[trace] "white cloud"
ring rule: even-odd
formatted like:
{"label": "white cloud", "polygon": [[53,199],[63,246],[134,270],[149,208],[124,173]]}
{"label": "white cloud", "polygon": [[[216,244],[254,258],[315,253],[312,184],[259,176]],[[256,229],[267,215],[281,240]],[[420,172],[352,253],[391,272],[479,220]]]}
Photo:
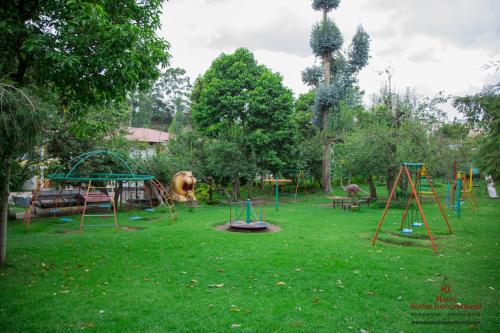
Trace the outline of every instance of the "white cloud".
{"label": "white cloud", "polygon": [[[500,20],[496,19],[500,11],[500,0],[438,0],[405,1],[395,0],[344,0],[331,15],[343,33],[347,47],[358,25],[362,24],[371,36],[371,63],[359,74],[360,87],[369,95],[379,91],[381,78],[377,73],[390,66],[394,72],[394,81],[399,88],[413,87],[421,94],[432,95],[442,91],[448,94],[461,94],[477,92],[486,84],[500,81],[500,73],[485,70],[481,67],[491,60],[500,60]],[[230,53],[239,47],[247,47],[254,53],[258,61],[283,75],[285,84],[297,94],[309,90],[300,80],[300,72],[315,62],[309,47],[309,36],[312,25],[321,18],[321,14],[313,11],[309,0],[172,0],[164,4],[162,36],[172,43],[172,65],[184,68],[193,79],[206,71],[214,59],[222,52]]]}

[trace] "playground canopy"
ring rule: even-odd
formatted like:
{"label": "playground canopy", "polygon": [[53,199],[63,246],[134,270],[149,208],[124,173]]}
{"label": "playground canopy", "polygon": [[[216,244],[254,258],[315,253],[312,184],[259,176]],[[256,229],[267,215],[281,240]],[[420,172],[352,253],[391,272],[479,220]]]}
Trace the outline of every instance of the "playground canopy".
{"label": "playground canopy", "polygon": [[[167,189],[152,175],[134,173],[123,157],[118,154],[118,153],[106,150],[97,150],[82,154],[76,157],[71,159],[61,167],[61,169],[68,168],[68,173],[61,172],[49,174],[47,178],[52,181],[61,182],[58,198],[63,190],[64,184],[78,183],[86,183],[83,198],[83,209],[81,215],[80,230],[83,230],[84,222],[86,216],[100,217],[113,217],[115,228],[119,227],[117,220],[117,208],[115,202],[115,189],[114,182],[143,182],[145,191],[149,192],[150,202],[153,195],[159,198],[160,202],[168,207],[173,224],[174,220],[175,206]],[[120,170],[120,172],[99,172],[89,171],[84,162],[97,157],[109,157],[119,165],[108,166],[113,170]],[[102,213],[94,214],[88,214],[87,209],[89,205],[97,203],[104,208],[103,202],[108,202],[113,211],[111,215]],[[43,188],[43,183],[40,188],[32,194],[31,206],[26,210],[24,221],[25,225],[29,226],[32,211],[35,203]],[[94,226],[107,226],[105,225],[91,225]],[[79,187],[83,186],[80,184],[76,186]],[[150,187],[145,187],[147,183]]]}
{"label": "playground canopy", "polygon": [[[154,176],[145,174],[140,174],[134,173],[130,167],[120,155],[114,152],[106,150],[97,150],[82,154],[72,159],[65,164],[68,165],[73,162],[75,162],[67,173],[55,173],[49,174],[47,178],[54,181],[71,182],[79,181],[83,182],[96,181],[150,181],[154,179]],[[100,155],[109,156],[121,163],[129,173],[79,173],[79,167],[86,161]]]}

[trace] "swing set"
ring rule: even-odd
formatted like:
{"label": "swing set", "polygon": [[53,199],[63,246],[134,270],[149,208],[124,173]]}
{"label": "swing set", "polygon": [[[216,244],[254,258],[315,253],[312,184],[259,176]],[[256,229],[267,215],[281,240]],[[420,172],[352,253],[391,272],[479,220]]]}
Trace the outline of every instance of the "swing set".
{"label": "swing set", "polygon": [[[422,163],[410,163],[404,162],[401,166],[380,221],[372,238],[372,246],[375,245],[378,235],[388,211],[395,196],[398,185],[405,189],[410,188],[410,194],[406,196],[406,204],[400,224],[400,232],[403,234],[411,234],[414,227],[418,228],[424,225],[435,253],[439,254],[426,216],[423,208],[421,195],[418,190],[423,176],[428,183],[442,216],[448,228],[449,233],[452,234],[452,230],[429,175],[428,175],[426,166]],[[413,205],[414,200],[417,206]]]}

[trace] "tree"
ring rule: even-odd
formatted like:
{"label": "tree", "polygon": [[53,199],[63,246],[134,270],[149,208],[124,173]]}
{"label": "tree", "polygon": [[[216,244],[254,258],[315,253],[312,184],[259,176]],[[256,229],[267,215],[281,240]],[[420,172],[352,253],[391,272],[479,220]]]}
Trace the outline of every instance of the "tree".
{"label": "tree", "polygon": [[477,133],[477,138],[479,150],[475,157],[479,167],[487,174],[491,174],[494,179],[500,178],[500,105],[499,84],[484,88],[482,92],[471,96],[455,97],[452,104],[462,113],[466,116],[469,124]]}
{"label": "tree", "polygon": [[[165,106],[165,110],[163,112],[173,116],[174,118],[177,113],[183,115],[187,115],[183,118],[189,118],[190,106],[190,101],[189,96],[191,92],[192,86],[190,82],[190,78],[186,75],[186,71],[181,68],[168,68],[165,72],[161,74],[159,79],[155,84],[154,91],[157,96],[161,96],[163,102]],[[153,121],[161,121],[161,112],[158,112],[158,116],[154,114]]]}
{"label": "tree", "polygon": [[312,0],[313,9],[323,13],[323,21],[313,26],[311,34],[310,45],[315,56],[320,57],[323,64],[323,74],[319,71],[317,65],[305,70],[302,76],[306,83],[316,87],[316,96],[315,107],[321,128],[322,151],[322,186],[323,192],[327,193],[331,191],[331,150],[332,144],[335,140],[335,133],[331,133],[329,117],[332,111],[337,113],[341,101],[348,93],[355,81],[355,75],[368,63],[369,37],[360,25],[357,31],[346,56],[341,50],[343,39],[341,32],[332,20],[328,19],[328,13],[339,6],[340,0]]}
{"label": "tree", "polygon": [[[124,101],[127,92],[148,88],[158,76],[158,66],[168,64],[168,42],[156,36],[156,31],[160,26],[161,0],[153,0],[146,2],[138,2],[134,0],[115,1],[107,0],[100,1],[14,0],[2,3],[0,14],[0,27],[2,31],[0,35],[0,77],[9,78],[14,88],[22,92],[22,87],[29,84],[56,94],[60,112],[68,113],[81,117],[92,106],[98,106]],[[4,189],[3,194],[8,193],[9,168],[4,167],[11,164],[15,154],[8,154],[4,160],[3,177],[0,178],[0,188]],[[5,112],[13,112],[5,117],[13,119],[26,112],[19,113],[17,105],[26,105],[26,102],[10,104]],[[5,212],[7,208],[7,201],[2,198],[0,209],[0,228],[4,231],[6,227]],[[36,125],[29,119],[20,117],[16,129],[30,128]],[[17,146],[16,135],[5,135],[1,132],[1,137],[6,138],[5,146]],[[23,148],[31,148],[31,145],[20,145],[19,154],[28,152]],[[3,232],[0,241],[0,246],[5,246],[6,236]],[[5,263],[5,251],[1,252],[0,263]],[[24,97],[12,97],[12,100],[22,101]],[[20,109],[30,110],[27,106]]]}
{"label": "tree", "polygon": [[365,122],[356,127],[345,139],[344,144],[338,145],[336,160],[342,174],[341,176],[350,175],[362,176],[367,180],[369,187],[371,197],[377,197],[377,193],[373,178],[377,175],[382,174],[386,172],[390,154],[386,133],[387,128],[383,125],[375,121],[367,121],[365,116]]}
{"label": "tree", "polygon": [[[166,71],[162,72],[159,78],[154,84],[152,88],[146,91],[136,91],[128,98],[129,104],[132,109],[131,120],[132,126],[139,127],[152,127],[164,130],[174,122],[174,118],[177,116],[176,122],[179,123],[178,119],[183,119],[188,117],[189,109],[189,96],[192,87],[188,76],[186,76],[186,71],[181,68],[168,68]],[[180,122],[181,127],[184,122],[184,120]],[[174,126],[177,130],[178,125]]]}
{"label": "tree", "polygon": [[12,168],[18,158],[33,150],[36,145],[41,139],[48,124],[53,105],[41,99],[35,91],[24,88],[17,88],[8,84],[0,83],[0,193],[0,264],[4,264],[6,257],[7,225],[9,188]]}
{"label": "tree", "polygon": [[[217,58],[203,76],[197,79],[191,96],[192,100],[192,116],[195,127],[206,138],[216,139],[220,142],[224,142],[244,158],[244,162],[240,163],[240,170],[231,168],[231,177],[233,185],[233,194],[237,197],[240,176],[250,183],[257,172],[272,172],[276,174],[287,164],[287,160],[292,156],[297,138],[297,130],[292,120],[293,100],[291,91],[283,86],[282,77],[278,74],[272,72],[264,66],[257,63],[253,56],[248,50],[241,48],[230,55],[223,54]],[[227,155],[227,150],[220,150],[222,154]]]}
{"label": "tree", "polygon": [[373,96],[373,102],[374,106],[372,110],[386,127],[387,144],[390,152],[388,156],[388,162],[386,175],[387,179],[386,185],[388,191],[392,190],[399,166],[401,162],[424,162],[429,159],[431,149],[433,145],[429,138],[433,131],[437,130],[444,121],[445,117],[444,112],[440,109],[440,105],[446,102],[447,98],[440,93],[433,97],[429,98],[422,98],[416,95],[415,92],[408,88],[402,93],[395,90],[392,84],[392,74],[390,70],[386,70],[387,80],[382,87],[379,95]]}

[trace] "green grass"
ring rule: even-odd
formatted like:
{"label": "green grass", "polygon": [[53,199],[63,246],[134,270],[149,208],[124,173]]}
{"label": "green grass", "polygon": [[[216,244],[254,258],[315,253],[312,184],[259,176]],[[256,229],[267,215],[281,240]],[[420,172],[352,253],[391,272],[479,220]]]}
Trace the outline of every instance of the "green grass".
{"label": "green grass", "polygon": [[[358,213],[318,206],[329,201],[317,193],[282,205],[277,213],[271,204],[267,209],[268,219],[282,228],[282,232],[253,234],[216,231],[213,226],[228,221],[228,206],[203,206],[191,212],[179,204],[179,219],[171,226],[166,213],[139,213],[156,219],[145,221],[127,220],[132,213],[119,213],[120,224],[144,228],[136,231],[116,231],[112,228],[87,228],[84,233],[64,233],[79,226],[78,216],[73,222],[61,224],[56,217],[34,220],[29,231],[25,231],[21,221],[9,223],[8,265],[0,270],[0,331],[9,332],[230,332],[358,332],[362,329],[372,332],[498,332],[500,328],[500,302],[498,297],[500,270],[498,263],[500,220],[499,202],[480,198],[480,212],[473,213],[465,207],[460,220],[448,212],[455,236],[448,236],[436,206],[427,204],[426,210],[441,256],[435,255],[427,240],[420,236],[425,230],[410,238],[401,238],[397,232],[402,209],[391,210],[383,226],[379,242],[372,248],[370,240],[383,209],[363,206]],[[446,275],[457,303],[482,303],[480,326],[460,325],[412,325],[410,321],[422,319],[411,315],[410,304],[434,303]]]}

